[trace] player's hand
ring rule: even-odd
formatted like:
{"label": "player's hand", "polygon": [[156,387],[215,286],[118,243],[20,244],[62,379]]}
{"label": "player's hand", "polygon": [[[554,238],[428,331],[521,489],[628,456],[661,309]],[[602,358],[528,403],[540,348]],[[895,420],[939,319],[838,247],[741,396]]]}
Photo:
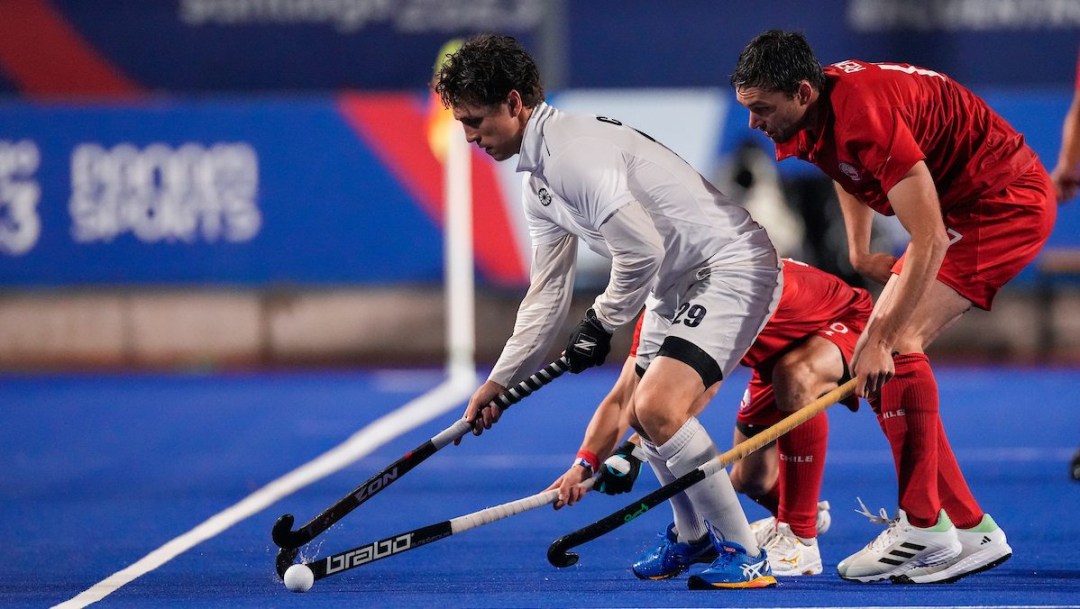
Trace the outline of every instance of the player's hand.
{"label": "player's hand", "polygon": [[886,253],[868,253],[852,261],[853,266],[855,271],[861,275],[883,285],[887,283],[892,274],[891,269],[898,259],[894,256]]}
{"label": "player's hand", "polygon": [[879,394],[884,384],[895,375],[895,365],[891,350],[879,344],[865,343],[860,338],[860,343],[857,347],[852,359],[852,370],[860,378],[856,388],[856,395],[868,399]]}
{"label": "player's hand", "polygon": [[558,489],[558,497],[553,506],[556,511],[565,506],[574,504],[580,500],[587,491],[579,485],[589,478],[591,474],[589,470],[575,463],[546,490]]}
{"label": "player's hand", "polygon": [[1070,200],[1075,197],[1080,189],[1080,167],[1073,167],[1073,168],[1058,166],[1051,172],[1051,177],[1056,189],[1057,197],[1059,203],[1063,203]]}
{"label": "player's hand", "polygon": [[[473,423],[472,430],[474,435],[479,436],[486,429],[490,429],[501,417],[502,409],[491,402],[506,388],[501,385],[489,380],[484,383],[471,397],[463,417],[464,419]],[[460,444],[460,437],[455,441],[455,445]]]}
{"label": "player's hand", "polygon": [[588,368],[602,364],[610,351],[611,334],[602,325],[597,318],[594,310],[590,308],[583,319],[571,334],[566,348],[564,352],[569,364],[568,368],[571,373],[578,373]]}
{"label": "player's hand", "polygon": [[636,445],[628,441],[618,448],[600,467],[595,489],[607,495],[615,495],[631,491],[634,483],[640,472],[642,461],[632,454]]}

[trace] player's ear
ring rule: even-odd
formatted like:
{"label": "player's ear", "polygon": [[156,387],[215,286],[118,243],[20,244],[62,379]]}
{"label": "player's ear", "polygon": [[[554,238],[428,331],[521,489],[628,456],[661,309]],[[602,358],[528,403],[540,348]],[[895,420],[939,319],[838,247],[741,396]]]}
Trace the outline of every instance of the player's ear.
{"label": "player's ear", "polygon": [[507,100],[508,110],[511,117],[516,117],[523,110],[523,101],[520,94],[516,89],[512,89],[508,95]]}
{"label": "player's ear", "polygon": [[799,85],[795,96],[796,100],[802,105],[808,104],[813,95],[813,88],[809,81],[805,80],[802,80]]}

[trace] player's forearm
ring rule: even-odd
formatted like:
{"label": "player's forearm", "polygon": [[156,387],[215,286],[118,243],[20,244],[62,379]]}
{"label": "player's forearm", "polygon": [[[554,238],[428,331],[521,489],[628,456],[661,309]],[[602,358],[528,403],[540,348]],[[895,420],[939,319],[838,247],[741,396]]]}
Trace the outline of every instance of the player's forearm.
{"label": "player's forearm", "polygon": [[1057,166],[1060,170],[1069,171],[1075,170],[1080,164],[1080,91],[1074,98],[1063,122],[1061,146],[1058,157]]}
{"label": "player's forearm", "polygon": [[513,334],[507,342],[488,379],[508,388],[529,375],[542,365],[542,360],[551,349],[568,311],[572,296],[576,255],[576,237],[568,236],[554,243],[538,245],[534,249],[530,287],[519,308]]}
{"label": "player's forearm", "polygon": [[598,406],[587,428],[580,448],[594,452],[601,461],[613,452],[619,441],[625,434],[629,425],[627,411],[632,394],[637,384],[637,375],[634,368],[634,358],[627,358],[618,380],[611,390]]}
{"label": "player's forearm", "polygon": [[861,260],[870,253],[870,247],[872,232],[872,226],[874,211],[860,202],[856,198],[834,182],[834,186],[840,205],[846,233],[850,261],[854,269],[859,270]]}
{"label": "player's forearm", "polygon": [[868,344],[879,346],[891,352],[895,350],[899,336],[910,321],[912,312],[925,295],[940,268],[943,251],[939,254],[934,250],[922,249],[912,242],[908,247],[904,260],[904,268],[898,277],[890,299],[886,300],[879,300],[864,331]]}
{"label": "player's forearm", "polygon": [[889,199],[898,218],[911,237],[904,259],[904,266],[889,299],[879,301],[866,330],[869,336],[868,342],[892,349],[902,331],[910,320],[912,313],[936,278],[949,245],[948,235],[941,217],[940,207],[933,181],[925,164],[920,163],[889,192]]}

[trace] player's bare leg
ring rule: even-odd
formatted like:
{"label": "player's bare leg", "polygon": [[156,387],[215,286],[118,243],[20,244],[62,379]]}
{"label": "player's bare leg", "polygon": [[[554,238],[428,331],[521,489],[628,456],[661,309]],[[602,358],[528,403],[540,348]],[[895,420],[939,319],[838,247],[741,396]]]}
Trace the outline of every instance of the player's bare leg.
{"label": "player's bare leg", "polygon": [[[819,502],[828,434],[828,418],[822,413],[783,436],[775,444],[736,464],[731,472],[735,488],[771,510],[773,517],[750,523],[759,544],[768,552],[775,576],[817,575],[823,569],[816,534],[828,528],[831,521],[827,502]],[[835,344],[824,338],[812,336],[782,357],[773,367],[771,377],[772,403],[779,416],[787,416],[838,386],[846,372],[841,352]],[[747,437],[741,426],[736,428],[735,441],[739,442]]]}
{"label": "player's bare leg", "polygon": [[[841,562],[837,568],[843,578],[861,581],[875,581],[888,578],[919,583],[952,581],[999,564],[1012,555],[1004,534],[990,516],[983,513],[969,490],[949,445],[940,420],[937,386],[925,349],[948,327],[970,309],[972,303],[949,287],[935,281],[920,301],[895,346],[895,377],[885,384],[879,396],[871,402],[892,449],[899,483],[898,501],[900,513],[875,543]],[[903,542],[911,542],[922,547],[912,557],[908,551],[898,565],[890,554]],[[889,306],[898,277],[893,275],[879,299],[879,308]],[[991,539],[989,548],[963,543],[963,539]]]}
{"label": "player's bare leg", "polygon": [[[705,390],[700,374],[688,364],[669,357],[657,357],[651,364],[634,394],[634,420],[644,440],[643,447],[650,463],[662,482],[670,476],[672,480],[686,474],[716,456],[718,452],[708,433],[694,415],[698,399]],[[693,514],[679,514],[677,506],[675,530],[668,533],[678,535],[673,542],[689,544],[692,557],[709,546],[704,545],[710,534],[739,547],[751,560],[761,555],[730,480],[725,472],[721,471],[684,492]],[[652,578],[671,577],[690,565],[677,564],[654,575],[649,567],[662,562],[646,558],[635,565],[635,575]],[[767,565],[763,565],[761,576],[748,577],[739,587],[771,585],[776,582],[767,572]]]}

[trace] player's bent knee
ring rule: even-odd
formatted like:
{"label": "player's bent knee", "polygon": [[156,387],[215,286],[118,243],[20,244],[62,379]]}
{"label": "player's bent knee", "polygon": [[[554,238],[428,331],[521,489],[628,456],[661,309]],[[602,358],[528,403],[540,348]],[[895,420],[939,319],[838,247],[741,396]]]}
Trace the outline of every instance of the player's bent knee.
{"label": "player's bent knee", "polygon": [[733,487],[736,492],[751,498],[756,498],[764,496],[769,492],[770,488],[761,480],[746,474],[742,468],[734,467],[729,473],[729,477]]}

